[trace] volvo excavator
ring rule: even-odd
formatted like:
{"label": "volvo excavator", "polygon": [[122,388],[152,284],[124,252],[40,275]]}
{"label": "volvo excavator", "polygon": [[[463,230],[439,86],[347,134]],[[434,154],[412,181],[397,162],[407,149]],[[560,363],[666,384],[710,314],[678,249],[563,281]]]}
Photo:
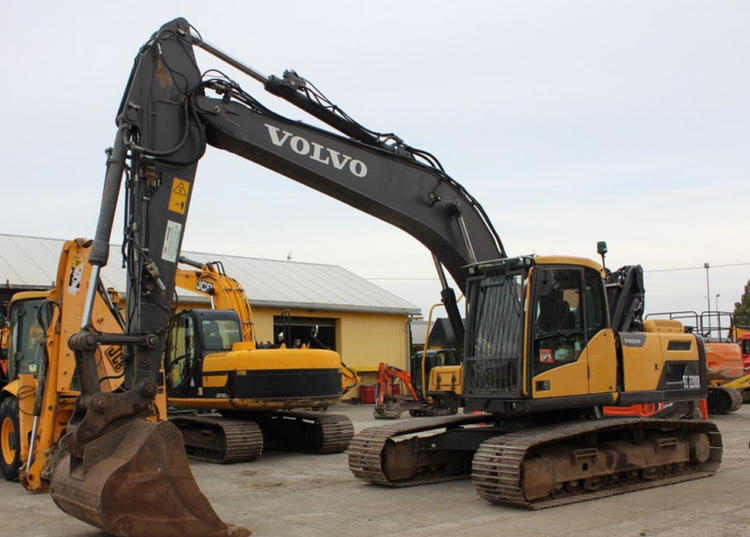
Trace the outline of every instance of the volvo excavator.
{"label": "volvo excavator", "polygon": [[275,348],[258,348],[251,308],[242,284],[226,273],[221,262],[201,263],[181,256],[180,263],[194,268],[178,268],[175,286],[211,298],[211,309],[186,309],[172,316],[169,327],[165,355],[166,391],[170,408],[208,410],[213,413],[170,412],[170,419],[182,432],[186,450],[190,458],[219,463],[251,461],[257,459],[265,448],[315,453],[335,453],[345,451],[354,433],[352,421],[345,415],[316,411],[337,403],[357,382],[356,374],[344,365],[338,353],[327,349],[315,349],[304,343],[298,348],[287,348],[285,342]]}
{"label": "volvo excavator", "polygon": [[[709,475],[717,469],[721,456],[721,437],[714,423],[688,419],[601,419],[601,405],[626,405],[671,399],[696,400],[706,396],[705,361],[701,339],[691,334],[630,329],[640,298],[636,292],[621,300],[623,323],[610,323],[602,266],[592,261],[575,257],[508,256],[483,207],[426,152],[410,146],[393,133],[377,133],[360,125],[296,72],[286,71],[282,77],[266,76],[206,42],[183,18],[163,25],[138,52],[116,119],[117,133],[109,156],[99,219],[89,260],[94,283],[106,262],[120,188],[125,190],[124,250],[129,274],[124,334],[89,331],[90,313],[85,313],[81,331],[71,339],[83,387],[62,442],[68,453],[52,472],[52,498],[63,511],[113,534],[127,536],[247,536],[251,530],[224,522],[215,512],[189,472],[178,428],[168,421],[148,422],[143,418],[162,382],[158,372],[167,337],[176,274],[198,164],[207,146],[226,150],[361,210],[412,235],[433,254],[454,334],[464,343],[464,371],[460,405],[477,414],[403,422],[356,435],[349,449],[349,466],[356,475],[371,482],[396,486],[438,481],[471,471],[481,495],[493,502],[526,505],[584,491],[592,498],[600,491],[619,492]],[[199,47],[262,84],[267,91],[294,104],[337,132],[281,117],[216,69],[200,73],[193,49]],[[96,350],[103,344],[121,344],[126,350],[124,383],[116,392],[103,390],[96,372]],[[447,273],[466,296],[466,334]]]}

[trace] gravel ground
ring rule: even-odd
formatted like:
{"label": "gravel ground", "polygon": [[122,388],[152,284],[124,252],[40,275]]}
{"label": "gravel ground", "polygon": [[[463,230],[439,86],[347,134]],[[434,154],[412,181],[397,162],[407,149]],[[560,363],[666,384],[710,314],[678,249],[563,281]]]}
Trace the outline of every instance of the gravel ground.
{"label": "gravel ground", "polygon": [[[621,537],[733,537],[750,534],[747,521],[750,510],[750,496],[746,492],[750,477],[750,405],[746,405],[734,414],[712,417],[722,432],[725,450],[721,468],[715,477],[541,511],[530,511],[492,505],[477,497],[469,480],[413,488],[391,489],[368,485],[354,478],[348,469],[346,453],[321,456],[268,452],[255,462],[223,466],[197,462],[190,463],[196,479],[217,512],[228,522],[249,527],[255,536],[312,537],[366,536],[433,537],[484,537],[489,533],[527,537]],[[19,484],[2,481],[0,485],[0,526],[2,535],[17,537],[104,537],[104,533],[62,513],[46,494],[29,494]],[[372,406],[340,404],[328,411],[348,413],[358,430],[384,422],[372,419]]]}

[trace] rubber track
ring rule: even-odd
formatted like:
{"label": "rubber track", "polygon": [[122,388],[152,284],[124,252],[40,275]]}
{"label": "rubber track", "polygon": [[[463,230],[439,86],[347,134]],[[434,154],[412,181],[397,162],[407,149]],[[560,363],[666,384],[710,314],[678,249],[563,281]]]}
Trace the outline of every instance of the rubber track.
{"label": "rubber track", "polygon": [[224,464],[242,462],[250,462],[260,457],[263,450],[263,437],[259,425],[255,422],[251,421],[227,419],[222,417],[180,416],[170,419],[181,429],[187,427],[204,429],[212,431],[215,441],[213,447],[209,448],[202,446],[185,445],[186,454],[192,459],[215,463]]}
{"label": "rubber track", "polygon": [[449,427],[456,427],[486,422],[494,422],[493,417],[486,415],[462,415],[450,417],[410,419],[386,425],[367,428],[356,434],[349,445],[348,456],[348,462],[350,470],[356,477],[369,483],[394,487],[414,486],[461,479],[465,479],[469,475],[444,475],[433,473],[428,475],[418,474],[410,479],[396,481],[392,481],[384,474],[381,454],[389,440],[402,435],[413,434]]}
{"label": "rubber track", "polygon": [[[543,509],[575,503],[707,477],[715,473],[719,466],[722,454],[722,439],[717,427],[712,422],[699,422],[687,420],[618,419],[612,420],[564,424],[502,435],[484,442],[474,456],[472,479],[478,493],[483,498],[493,503],[539,509]],[[692,468],[682,475],[669,476],[659,480],[632,483],[624,482],[622,486],[602,489],[581,494],[543,499],[530,503],[525,499],[522,489],[522,462],[530,450],[537,446],[562,441],[568,437],[605,430],[624,429],[634,426],[641,428],[695,429],[708,435],[711,448],[708,461],[699,468]]]}

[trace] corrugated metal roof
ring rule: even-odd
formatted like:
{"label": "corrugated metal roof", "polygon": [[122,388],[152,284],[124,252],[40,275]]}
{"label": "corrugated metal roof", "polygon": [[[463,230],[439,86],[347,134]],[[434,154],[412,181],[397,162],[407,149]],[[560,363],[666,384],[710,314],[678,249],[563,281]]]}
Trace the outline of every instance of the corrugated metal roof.
{"label": "corrugated metal roof", "polygon": [[[251,304],[255,306],[288,307],[333,310],[409,314],[420,314],[420,309],[416,306],[339,266],[252,258],[187,251],[181,254],[198,262],[221,261],[227,273],[239,281],[244,287]],[[54,285],[59,256],[65,241],[60,239],[0,234],[0,287],[12,286],[22,288]],[[122,293],[125,288],[125,272],[120,263],[121,255],[119,246],[111,246],[110,262],[102,271],[102,278],[106,287],[113,287]]]}

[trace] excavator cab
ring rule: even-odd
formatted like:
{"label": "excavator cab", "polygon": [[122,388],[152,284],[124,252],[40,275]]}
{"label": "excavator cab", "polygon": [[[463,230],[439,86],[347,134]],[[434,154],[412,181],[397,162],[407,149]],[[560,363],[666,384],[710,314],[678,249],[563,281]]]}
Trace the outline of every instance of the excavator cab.
{"label": "excavator cab", "polygon": [[202,393],[203,387],[202,382],[203,360],[209,354],[231,351],[234,344],[242,341],[240,319],[236,312],[229,310],[183,310],[172,319],[168,333],[165,360],[165,369],[167,386],[170,397],[199,397]]}
{"label": "excavator cab", "polygon": [[[21,433],[19,407],[19,393],[31,388],[31,394],[38,374],[44,367],[43,354],[44,331],[40,324],[39,311],[46,298],[45,293],[28,292],[17,295],[11,303],[9,323],[3,342],[3,352],[7,367],[2,376],[10,385],[3,388],[0,409],[0,470],[7,481],[15,481],[19,480],[19,470],[29,448],[27,439]],[[21,375],[24,379],[23,384],[18,380]]]}
{"label": "excavator cab", "polygon": [[426,385],[423,380],[423,372],[424,378],[429,379],[432,369],[436,367],[457,366],[461,366],[461,358],[459,353],[454,348],[444,348],[442,349],[432,349],[425,351],[417,351],[411,356],[410,367],[412,381],[415,387],[420,391],[426,391]]}
{"label": "excavator cab", "polygon": [[599,265],[588,259],[556,256],[542,257],[527,256],[494,262],[477,268],[469,284],[470,302],[474,305],[468,323],[464,367],[464,395],[467,409],[502,414],[513,414],[570,411],[616,404],[626,405],[631,393],[655,401],[700,399],[705,395],[701,389],[705,356],[702,345],[692,335],[681,333],[651,333],[646,329],[615,332],[609,313],[604,273]]}

